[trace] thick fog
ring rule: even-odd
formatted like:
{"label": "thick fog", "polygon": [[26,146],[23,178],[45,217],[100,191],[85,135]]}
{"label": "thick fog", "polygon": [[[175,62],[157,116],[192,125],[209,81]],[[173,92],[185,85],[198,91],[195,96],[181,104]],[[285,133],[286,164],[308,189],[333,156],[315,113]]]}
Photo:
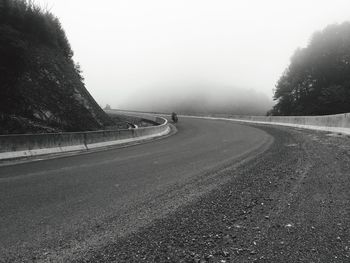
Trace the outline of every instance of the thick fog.
{"label": "thick fog", "polygon": [[235,87],[236,86],[212,85],[203,83],[195,85],[183,85],[165,84],[161,86],[153,86],[150,90],[156,90],[156,93],[148,92],[143,93],[136,90],[132,95],[119,104],[121,109],[132,109],[141,111],[144,110],[155,112],[164,112],[175,111],[181,113],[219,113],[242,114],[247,114],[254,115],[266,113],[273,105],[270,98],[265,94],[254,89]]}
{"label": "thick fog", "polygon": [[225,0],[130,0],[126,1],[108,0],[95,1],[77,0],[39,0],[38,3],[52,11],[60,20],[66,32],[75,53],[74,60],[81,65],[87,88],[102,107],[109,103],[114,108],[133,110],[196,112],[226,112],[240,114],[264,114],[272,105],[272,91],[279,77],[288,65],[290,57],[296,48],[305,46],[313,32],[321,29],[328,24],[350,20],[349,10],[350,4],[349,0],[317,1],[296,0],[292,1],[270,0],[243,1]]}

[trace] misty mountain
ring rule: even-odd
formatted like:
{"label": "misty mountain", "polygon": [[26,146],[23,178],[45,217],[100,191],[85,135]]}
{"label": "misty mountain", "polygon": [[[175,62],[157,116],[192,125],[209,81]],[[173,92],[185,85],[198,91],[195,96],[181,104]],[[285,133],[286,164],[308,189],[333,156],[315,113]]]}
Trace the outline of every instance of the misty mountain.
{"label": "misty mountain", "polygon": [[[117,106],[119,107],[117,108],[143,111],[160,112],[170,112],[174,111],[179,113],[188,114],[195,113],[204,114],[227,114],[250,115],[265,115],[267,111],[271,108],[273,104],[271,99],[263,93],[251,89],[247,89],[230,87],[219,87],[204,85],[178,89],[176,87],[164,88],[165,92],[158,88],[159,92],[150,94],[135,94],[123,104]],[[177,91],[181,89],[181,93]]]}

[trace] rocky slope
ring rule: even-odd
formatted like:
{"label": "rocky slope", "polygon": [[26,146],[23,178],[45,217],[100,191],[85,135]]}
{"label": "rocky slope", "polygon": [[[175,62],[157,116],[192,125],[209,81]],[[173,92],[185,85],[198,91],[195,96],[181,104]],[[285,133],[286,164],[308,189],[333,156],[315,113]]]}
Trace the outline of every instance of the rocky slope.
{"label": "rocky slope", "polygon": [[91,96],[85,87],[79,66],[72,59],[73,53],[65,34],[58,20],[50,13],[42,10],[34,5],[23,0],[0,0],[0,134],[44,132],[77,131],[101,129],[109,125],[113,125],[113,121],[108,117]]}

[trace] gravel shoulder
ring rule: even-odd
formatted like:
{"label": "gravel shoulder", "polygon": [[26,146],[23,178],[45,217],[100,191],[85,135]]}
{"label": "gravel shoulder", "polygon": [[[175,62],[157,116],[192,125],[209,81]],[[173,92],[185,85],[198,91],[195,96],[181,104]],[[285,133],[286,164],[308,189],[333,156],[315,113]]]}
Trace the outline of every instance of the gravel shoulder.
{"label": "gravel shoulder", "polygon": [[221,177],[230,178],[225,184],[200,197],[191,203],[127,236],[98,249],[94,249],[83,255],[76,262],[251,262],[350,262],[350,138],[342,136],[330,135],[325,133],[280,127],[271,127],[252,125],[265,131],[274,137],[274,141],[269,150],[246,162],[237,167],[231,168],[215,175],[218,181]]}

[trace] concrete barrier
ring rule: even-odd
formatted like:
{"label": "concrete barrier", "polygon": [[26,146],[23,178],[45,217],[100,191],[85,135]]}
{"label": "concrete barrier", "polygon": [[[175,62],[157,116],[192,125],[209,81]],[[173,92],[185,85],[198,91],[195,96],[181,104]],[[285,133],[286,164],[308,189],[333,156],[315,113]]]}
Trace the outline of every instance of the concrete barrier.
{"label": "concrete barrier", "polygon": [[160,125],[134,129],[120,130],[108,130],[81,132],[50,133],[46,134],[28,134],[6,135],[0,135],[0,160],[10,159],[14,158],[25,157],[47,154],[76,151],[85,151],[96,148],[135,142],[165,135],[170,132],[170,128],[166,119],[159,117],[155,117],[154,120]]}
{"label": "concrete barrier", "polygon": [[240,116],[234,115],[229,117],[233,119],[243,120],[247,120],[257,122],[281,123],[314,126],[327,127],[331,127],[350,128],[350,113],[346,113],[342,114],[331,115],[317,116]]}
{"label": "concrete barrier", "polygon": [[222,120],[226,120],[247,123],[252,123],[270,125],[278,125],[292,127],[315,130],[326,131],[343,134],[350,135],[350,113],[345,113],[343,114],[330,115],[318,116],[255,116],[233,115],[227,115],[227,117],[206,117],[190,116],[193,117],[211,119]]}

